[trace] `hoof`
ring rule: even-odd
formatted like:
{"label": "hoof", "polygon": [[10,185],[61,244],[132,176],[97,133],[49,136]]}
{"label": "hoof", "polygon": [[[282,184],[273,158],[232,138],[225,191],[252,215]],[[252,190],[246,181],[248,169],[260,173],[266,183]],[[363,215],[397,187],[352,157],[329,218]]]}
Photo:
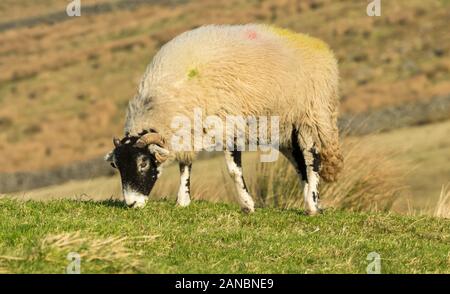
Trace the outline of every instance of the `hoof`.
{"label": "hoof", "polygon": [[178,202],[177,200],[176,206],[179,207],[185,207],[189,206],[191,201],[190,200],[188,201],[184,201]]}
{"label": "hoof", "polygon": [[254,212],[255,211],[254,208],[244,207],[245,208],[241,208],[241,211],[246,214],[249,214]]}

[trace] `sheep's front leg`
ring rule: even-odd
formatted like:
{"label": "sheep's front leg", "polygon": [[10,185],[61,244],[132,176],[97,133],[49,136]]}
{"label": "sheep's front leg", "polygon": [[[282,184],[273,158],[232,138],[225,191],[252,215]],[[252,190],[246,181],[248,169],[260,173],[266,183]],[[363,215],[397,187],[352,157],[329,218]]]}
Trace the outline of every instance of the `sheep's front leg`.
{"label": "sheep's front leg", "polygon": [[191,200],[190,199],[190,177],[192,164],[179,163],[180,175],[180,185],[178,193],[177,202],[178,205],[184,207],[189,205]]}
{"label": "sheep's front leg", "polygon": [[225,156],[227,167],[231,177],[233,178],[237,191],[238,197],[238,201],[241,207],[243,212],[249,213],[254,212],[254,202],[252,198],[248,192],[244,179],[242,170],[241,151],[229,151],[225,151]]}

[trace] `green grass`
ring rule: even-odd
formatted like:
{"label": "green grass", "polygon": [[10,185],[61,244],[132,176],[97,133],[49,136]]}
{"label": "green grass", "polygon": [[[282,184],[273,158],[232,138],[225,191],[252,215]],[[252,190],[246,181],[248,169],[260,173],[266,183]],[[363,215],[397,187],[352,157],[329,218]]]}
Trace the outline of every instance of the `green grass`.
{"label": "green grass", "polygon": [[71,251],[81,254],[81,273],[128,272],[164,273],[365,273],[368,263],[367,256],[371,251],[381,254],[381,272],[386,273],[450,273],[450,220],[427,217],[409,217],[390,214],[358,213],[330,210],[317,217],[307,217],[299,210],[260,209],[252,215],[241,214],[236,206],[196,201],[187,208],[176,208],[172,201],[152,201],[142,210],[127,209],[119,202],[83,202],[66,200],[42,202],[1,199],[0,204],[0,271],[19,273],[64,273],[69,262],[66,255]]}

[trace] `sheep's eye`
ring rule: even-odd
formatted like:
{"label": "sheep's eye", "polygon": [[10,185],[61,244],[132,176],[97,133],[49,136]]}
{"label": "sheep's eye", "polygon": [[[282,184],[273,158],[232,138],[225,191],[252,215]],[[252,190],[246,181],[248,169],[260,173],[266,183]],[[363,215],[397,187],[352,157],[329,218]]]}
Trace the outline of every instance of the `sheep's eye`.
{"label": "sheep's eye", "polygon": [[147,167],[148,163],[145,161],[143,162],[142,162],[139,164],[140,168],[145,169]]}
{"label": "sheep's eye", "polygon": [[113,168],[117,168],[117,167],[114,163],[110,163],[110,164]]}

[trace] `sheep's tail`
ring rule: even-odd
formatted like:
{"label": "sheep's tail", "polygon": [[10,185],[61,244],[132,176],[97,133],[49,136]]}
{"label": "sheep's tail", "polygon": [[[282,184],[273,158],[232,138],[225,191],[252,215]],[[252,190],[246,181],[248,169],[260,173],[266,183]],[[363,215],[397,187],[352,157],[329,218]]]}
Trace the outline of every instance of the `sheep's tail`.
{"label": "sheep's tail", "polygon": [[[338,129],[334,123],[321,124],[320,121],[316,121],[314,128],[305,126],[301,127],[300,138],[301,145],[308,150],[311,148],[318,147],[320,163],[319,174],[322,179],[327,182],[332,182],[336,181],[340,172],[343,168],[343,158],[340,147]],[[308,156],[308,154],[304,154],[304,156]]]}
{"label": "sheep's tail", "polygon": [[[344,161],[339,142],[339,131],[337,125],[337,118],[338,114],[337,109],[337,99],[334,99],[335,103],[331,104],[330,115],[328,119],[322,118],[321,123],[317,124],[319,130],[318,131],[321,143],[320,157],[321,161],[321,169],[319,170],[319,174],[324,181],[329,182],[337,181],[339,173],[343,170]],[[327,122],[324,125],[323,122]]]}
{"label": "sheep's tail", "polygon": [[327,146],[321,150],[320,154],[321,164],[321,168],[319,174],[324,181],[329,182],[333,182],[337,180],[339,174],[343,168],[343,157],[338,143],[335,145]]}

